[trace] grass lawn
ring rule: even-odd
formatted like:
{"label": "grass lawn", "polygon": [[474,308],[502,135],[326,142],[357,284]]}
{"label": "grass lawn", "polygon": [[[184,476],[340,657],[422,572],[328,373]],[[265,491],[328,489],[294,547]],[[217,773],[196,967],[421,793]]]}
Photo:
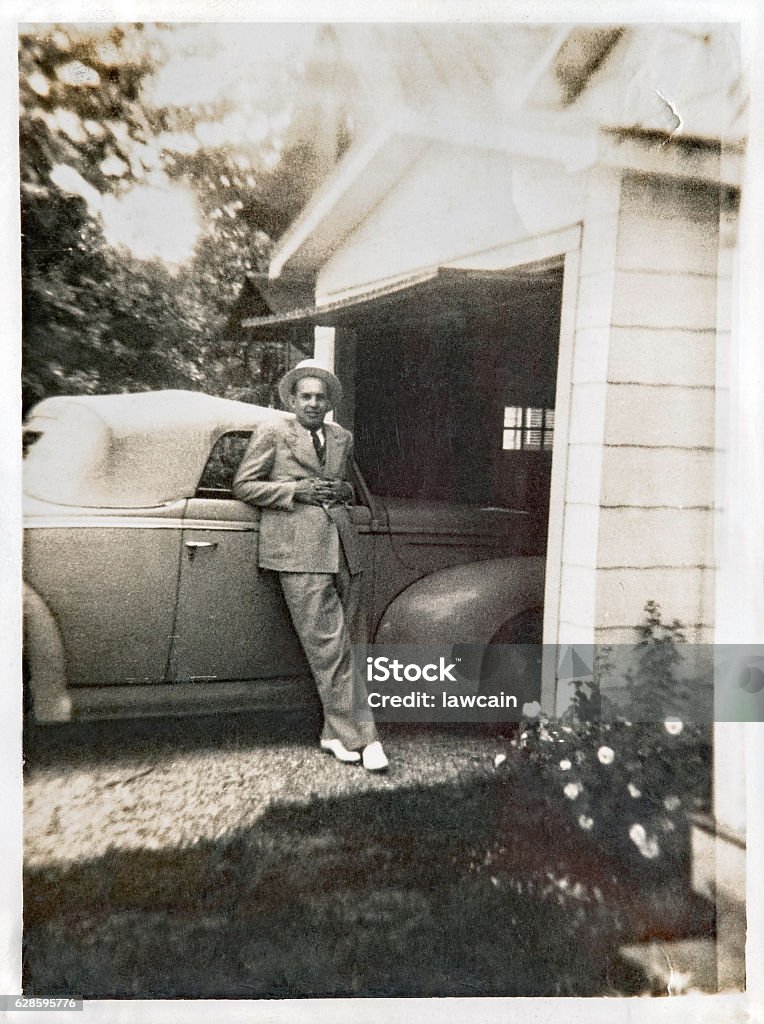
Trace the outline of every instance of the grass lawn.
{"label": "grass lawn", "polygon": [[[341,768],[310,746],[302,754],[335,779],[329,792],[300,799],[273,797],[254,816],[219,836],[163,843],[159,848],[109,846],[94,857],[29,865],[25,885],[25,992],[107,998],[544,995],[599,995],[619,992],[615,955],[620,944],[643,938],[709,930],[708,908],[692,900],[683,870],[666,877],[666,864],[629,862],[582,829],[546,791],[534,770],[511,752],[506,741],[474,739],[475,754],[439,780],[416,781],[417,771],[372,780],[358,768]],[[393,757],[414,765],[418,756],[447,761],[467,742],[445,733],[421,736],[402,732],[387,743]],[[498,770],[492,761],[495,750],[507,750],[509,758]]]}

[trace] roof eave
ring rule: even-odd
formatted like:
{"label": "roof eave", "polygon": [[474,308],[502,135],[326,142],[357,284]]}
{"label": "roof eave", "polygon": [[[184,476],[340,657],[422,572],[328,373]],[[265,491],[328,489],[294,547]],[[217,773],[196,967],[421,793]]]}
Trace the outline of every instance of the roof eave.
{"label": "roof eave", "polygon": [[309,202],[277,244],[270,262],[268,275],[271,280],[281,277],[285,272],[296,277],[309,277],[329,250],[350,233],[367,214],[394,186],[426,145],[426,139],[404,118],[403,123],[394,129],[386,127],[369,139],[351,148],[332,174]]}
{"label": "roof eave", "polygon": [[597,134],[590,127],[572,129],[560,116],[538,115],[530,127],[525,119],[518,117],[500,122],[457,119],[422,119],[410,114],[393,126],[388,126],[370,140],[351,149],[332,175],[314,196],[276,246],[269,267],[269,279],[274,280],[282,276],[309,277],[395,186],[427,147],[433,144],[501,151],[520,156],[558,162],[571,172],[591,164],[596,158]]}

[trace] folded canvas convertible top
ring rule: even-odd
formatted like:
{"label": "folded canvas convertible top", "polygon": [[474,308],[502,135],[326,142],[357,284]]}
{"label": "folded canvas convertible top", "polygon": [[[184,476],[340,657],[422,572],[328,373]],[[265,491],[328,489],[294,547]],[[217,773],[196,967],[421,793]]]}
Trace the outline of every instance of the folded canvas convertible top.
{"label": "folded canvas convertible top", "polygon": [[24,464],[24,492],[32,497],[61,505],[103,508],[140,508],[156,506],[193,495],[213,443],[226,431],[251,429],[271,418],[285,416],[283,412],[191,391],[169,390],[142,393],[95,396],[55,397],[43,400],[31,410],[24,430],[41,435],[30,449]]}

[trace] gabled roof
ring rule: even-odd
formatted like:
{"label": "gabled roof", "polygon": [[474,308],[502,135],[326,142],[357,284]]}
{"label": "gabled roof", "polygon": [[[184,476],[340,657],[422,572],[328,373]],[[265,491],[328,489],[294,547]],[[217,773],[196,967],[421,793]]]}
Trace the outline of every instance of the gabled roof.
{"label": "gabled roof", "polygon": [[[522,75],[501,79],[501,68],[512,62],[512,34],[505,31],[494,41],[486,25],[485,51],[469,50],[477,69],[472,76],[485,82],[482,93],[474,87],[469,94],[482,95],[486,103],[462,109],[454,100],[460,65],[451,75],[441,61],[421,103],[412,102],[418,90],[401,91],[408,106],[393,105],[347,153],[278,242],[271,257],[269,276],[273,280],[290,274],[308,279],[398,183],[431,143],[498,150],[513,156],[555,161],[572,173],[599,161],[642,171],[737,183],[745,135],[746,89],[741,75],[739,50],[733,26],[644,24],[625,28],[614,26],[562,26],[535,41],[534,60],[522,63]],[[718,159],[723,145],[725,160]]]}

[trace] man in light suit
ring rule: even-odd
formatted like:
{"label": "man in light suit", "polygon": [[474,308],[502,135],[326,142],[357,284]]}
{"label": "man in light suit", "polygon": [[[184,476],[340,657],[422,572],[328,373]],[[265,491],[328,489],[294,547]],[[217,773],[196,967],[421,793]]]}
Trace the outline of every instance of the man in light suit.
{"label": "man in light suit", "polygon": [[[358,538],[344,502],[353,501],[353,487],[346,479],[352,459],[352,434],[337,424],[324,422],[327,412],[338,404],[343,390],[337,377],[314,360],[305,360],[284,375],[278,387],[282,403],[294,413],[294,419],[275,419],[255,432],[234,480],[234,496],[261,508],[258,563],[261,568],[278,572],[283,594],[318,688],[325,715],[320,746],[345,763],[361,762],[368,771],[384,770],[388,764],[367,705],[364,683],[353,670],[351,634],[358,617],[361,563]],[[366,636],[353,638],[365,642]]]}

